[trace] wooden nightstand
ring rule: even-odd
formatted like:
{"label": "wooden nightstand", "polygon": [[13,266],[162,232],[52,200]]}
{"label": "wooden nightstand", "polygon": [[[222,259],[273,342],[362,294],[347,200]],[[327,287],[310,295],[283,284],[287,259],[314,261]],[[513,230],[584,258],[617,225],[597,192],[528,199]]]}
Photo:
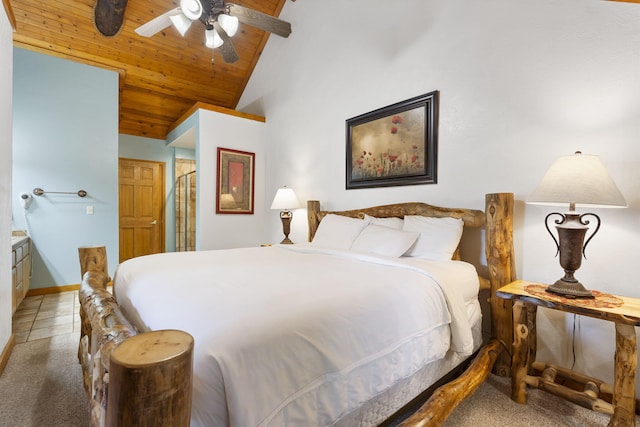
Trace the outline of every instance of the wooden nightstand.
{"label": "wooden nightstand", "polygon": [[[640,326],[640,299],[619,296],[593,291],[595,299],[568,299],[546,292],[546,285],[519,280],[511,283],[497,291],[497,296],[514,301],[513,310],[514,336],[512,360],[512,399],[519,403],[527,403],[527,385],[540,389],[573,402],[588,409],[612,415],[609,426],[635,426],[635,379],[637,364],[637,352],[635,326]],[[535,361],[537,344],[536,339],[536,314],[538,306],[614,322],[616,332],[615,379],[612,385],[567,369]],[[583,392],[556,383],[556,379],[566,379],[584,386]],[[612,395],[612,403],[607,402],[599,397],[601,393]]]}

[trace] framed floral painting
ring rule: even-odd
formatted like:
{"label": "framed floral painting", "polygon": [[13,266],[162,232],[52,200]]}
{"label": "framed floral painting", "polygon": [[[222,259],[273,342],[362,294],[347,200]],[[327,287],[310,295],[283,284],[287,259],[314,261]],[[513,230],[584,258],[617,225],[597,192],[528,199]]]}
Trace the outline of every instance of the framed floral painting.
{"label": "framed floral painting", "polygon": [[225,148],[217,147],[217,161],[218,165],[217,176],[216,214],[254,214],[254,187],[255,153],[241,151]]}
{"label": "framed floral painting", "polygon": [[346,189],[425,184],[433,184],[437,182],[437,153],[439,92],[435,91],[422,95],[346,120]]}

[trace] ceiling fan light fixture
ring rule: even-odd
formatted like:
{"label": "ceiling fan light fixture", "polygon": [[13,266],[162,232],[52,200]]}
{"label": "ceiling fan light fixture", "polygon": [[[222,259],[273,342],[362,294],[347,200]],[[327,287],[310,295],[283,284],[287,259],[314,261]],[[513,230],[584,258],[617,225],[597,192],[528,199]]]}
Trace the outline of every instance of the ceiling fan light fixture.
{"label": "ceiling fan light fixture", "polygon": [[205,31],[205,45],[210,48],[217,48],[221,46],[224,42],[216,30],[211,26],[207,26],[207,28]]}
{"label": "ceiling fan light fixture", "polygon": [[192,21],[199,19],[202,14],[203,10],[203,6],[199,0],[180,0],[180,7],[183,13],[186,17]]}
{"label": "ceiling fan light fixture", "polygon": [[218,17],[218,22],[225,32],[229,37],[233,37],[236,33],[238,29],[239,25],[239,19],[235,16],[224,14],[220,14]]}
{"label": "ceiling fan light fixture", "polygon": [[174,15],[169,17],[173,25],[178,31],[183,37],[191,25],[192,21],[183,14]]}

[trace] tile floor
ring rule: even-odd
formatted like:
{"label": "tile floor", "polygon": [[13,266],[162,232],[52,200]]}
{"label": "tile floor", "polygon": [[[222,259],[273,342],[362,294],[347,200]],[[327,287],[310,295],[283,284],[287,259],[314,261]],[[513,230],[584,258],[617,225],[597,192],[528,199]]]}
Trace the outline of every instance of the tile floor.
{"label": "tile floor", "polygon": [[58,335],[80,331],[80,325],[78,291],[69,291],[60,293],[26,297],[16,311],[13,317],[13,330],[17,344]]}

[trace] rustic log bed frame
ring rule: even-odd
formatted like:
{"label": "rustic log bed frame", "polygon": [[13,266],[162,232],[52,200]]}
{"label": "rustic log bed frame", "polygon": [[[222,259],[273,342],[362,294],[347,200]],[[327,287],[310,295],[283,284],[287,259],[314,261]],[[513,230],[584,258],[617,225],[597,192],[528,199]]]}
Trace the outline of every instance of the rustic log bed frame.
{"label": "rustic log bed frame", "polygon": [[[78,356],[83,372],[83,382],[89,398],[90,421],[92,426],[117,425],[124,420],[139,425],[160,425],[187,426],[190,415],[191,372],[187,372],[190,366],[184,361],[191,357],[193,342],[189,342],[189,335],[180,331],[168,331],[159,338],[139,340],[157,331],[139,334],[121,311],[114,297],[107,289],[109,279],[105,247],[79,247],[82,280],[79,295],[82,322]],[[329,212],[357,218],[365,214],[377,217],[402,217],[409,215],[444,217],[450,216],[463,219],[466,228],[484,228],[488,278],[480,278],[481,289],[489,289],[493,338],[479,352],[463,375],[437,389],[423,405],[401,424],[402,427],[439,426],[460,402],[474,391],[485,379],[491,370],[502,376],[510,375],[512,335],[512,302],[496,297],[496,290],[516,279],[512,233],[513,193],[495,193],[485,195],[485,212],[477,210],[441,208],[422,203],[403,203],[356,210],[327,212],[320,210],[320,202],[308,201],[309,241],[313,237],[322,218]],[[167,357],[165,350],[156,351],[158,360],[153,360],[151,349],[177,347],[181,349],[176,357]],[[143,361],[137,360],[125,360],[137,349],[146,356]],[[113,352],[122,342],[127,349],[114,358]],[[455,256],[458,260],[465,251],[459,248]],[[116,366],[118,377],[128,381],[116,381]]]}

